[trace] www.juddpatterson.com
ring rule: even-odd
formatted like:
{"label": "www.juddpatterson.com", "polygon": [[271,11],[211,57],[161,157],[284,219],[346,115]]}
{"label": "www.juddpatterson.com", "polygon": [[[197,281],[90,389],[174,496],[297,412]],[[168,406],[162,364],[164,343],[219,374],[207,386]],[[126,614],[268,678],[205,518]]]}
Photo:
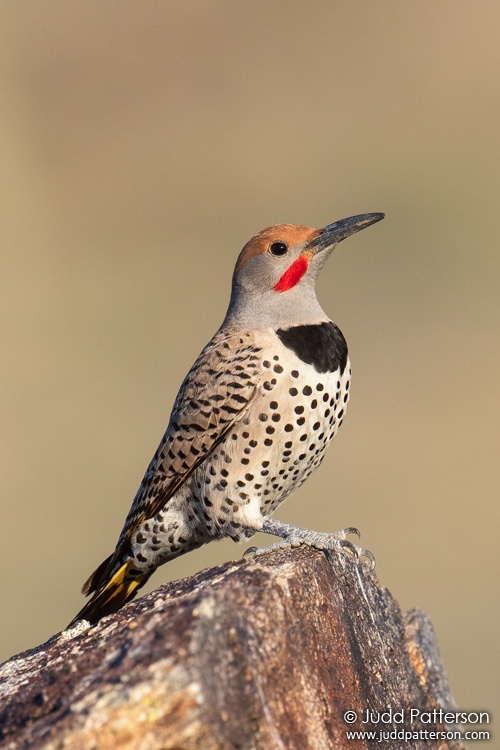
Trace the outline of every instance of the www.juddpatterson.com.
{"label": "www.juddpatterson.com", "polygon": [[390,730],[386,728],[385,729],[369,730],[346,730],[345,735],[347,740],[367,740],[374,741],[381,744],[392,743],[396,740],[402,740],[406,742],[413,740],[427,741],[444,740],[466,741],[473,740],[490,740],[490,732],[486,730],[469,730],[465,731],[455,730],[433,730],[421,728],[417,730],[397,729]]}

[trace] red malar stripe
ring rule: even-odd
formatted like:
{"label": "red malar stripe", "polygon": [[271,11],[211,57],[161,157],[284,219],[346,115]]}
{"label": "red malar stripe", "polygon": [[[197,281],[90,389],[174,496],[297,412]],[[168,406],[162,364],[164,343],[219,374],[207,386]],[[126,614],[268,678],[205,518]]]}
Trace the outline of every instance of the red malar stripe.
{"label": "red malar stripe", "polygon": [[307,270],[309,261],[308,256],[304,253],[298,257],[281,277],[274,287],[274,290],[280,292],[284,292],[294,287],[300,280]]}

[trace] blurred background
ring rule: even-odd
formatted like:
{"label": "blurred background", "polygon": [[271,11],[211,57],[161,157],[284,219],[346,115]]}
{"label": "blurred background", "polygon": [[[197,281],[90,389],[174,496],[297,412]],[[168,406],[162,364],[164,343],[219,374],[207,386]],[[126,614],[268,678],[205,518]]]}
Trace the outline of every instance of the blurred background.
{"label": "blurred background", "polygon": [[[414,3],[389,0],[236,3],[225,0],[66,3],[62,0],[21,0],[0,5],[1,304],[1,563],[0,659],[38,644],[66,625],[83,603],[79,588],[89,574],[112,550],[140,480],[164,430],[180,381],[225,314],[234,260],[246,240],[263,227],[283,221],[319,227],[351,214],[384,210],[386,220],[342,244],[319,280],[319,298],[348,339],[353,365],[353,394],[347,418],[322,468],[279,510],[279,519],[325,531],[356,525],[362,530],[362,543],[376,554],[378,575],[404,608],[421,607],[431,616],[457,703],[461,709],[488,709],[498,688],[498,470],[500,399],[499,377],[500,7],[496,0]],[[157,571],[151,586],[242,555],[244,548],[228,541],[200,549]]]}

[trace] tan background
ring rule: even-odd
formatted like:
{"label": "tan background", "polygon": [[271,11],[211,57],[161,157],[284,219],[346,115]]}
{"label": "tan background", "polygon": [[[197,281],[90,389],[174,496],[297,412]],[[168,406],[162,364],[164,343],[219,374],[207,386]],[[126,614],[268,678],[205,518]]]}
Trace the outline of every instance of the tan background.
{"label": "tan background", "polygon": [[[489,709],[498,686],[494,662],[498,649],[498,530],[500,183],[500,7],[497,1],[377,2],[185,2],[15,1],[0,6],[1,275],[0,279],[2,516],[1,531],[1,657],[37,644],[64,626],[83,603],[78,591],[84,579],[112,549],[140,479],[161,435],[181,378],[224,316],[235,255],[253,233],[274,222],[295,222],[319,226],[358,212],[386,211],[387,220],[343,244],[319,280],[319,298],[347,336],[353,361],[353,395],[347,420],[322,469],[277,513],[279,518],[323,530],[359,525],[363,543],[377,555],[379,577],[405,608],[420,606],[432,617],[459,707]],[[243,548],[226,541],[195,552],[157,572],[153,585],[241,555]]]}

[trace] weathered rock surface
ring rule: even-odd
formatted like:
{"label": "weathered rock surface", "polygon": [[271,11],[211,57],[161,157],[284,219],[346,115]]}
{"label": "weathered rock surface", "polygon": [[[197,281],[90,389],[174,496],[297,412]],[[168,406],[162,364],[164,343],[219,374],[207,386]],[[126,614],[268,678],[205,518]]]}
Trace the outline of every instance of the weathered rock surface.
{"label": "weathered rock surface", "polygon": [[[38,648],[17,655],[0,667],[0,748],[16,749],[135,750],[318,750],[371,748],[383,746],[374,739],[347,739],[346,731],[371,728],[360,723],[366,711],[453,709],[453,703],[429,620],[418,610],[403,615],[392,595],[348,557],[304,549],[273,551],[253,559],[230,563],[160,588],[90,628],[80,625],[56,636]],[[455,740],[413,739],[410,743],[395,739],[384,746],[392,748],[461,748]],[[345,711],[356,711],[359,720],[349,725],[344,718]],[[383,726],[384,730],[404,729],[404,725]],[[428,731],[447,728],[427,723]]]}

